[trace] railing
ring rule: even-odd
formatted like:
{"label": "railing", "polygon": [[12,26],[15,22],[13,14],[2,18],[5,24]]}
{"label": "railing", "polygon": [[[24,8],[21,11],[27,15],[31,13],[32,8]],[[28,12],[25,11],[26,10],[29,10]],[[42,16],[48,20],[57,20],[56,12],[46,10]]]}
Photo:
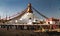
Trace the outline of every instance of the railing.
{"label": "railing", "polygon": [[[56,31],[60,32],[60,24],[2,24],[1,23],[0,27],[4,26],[3,27],[11,28],[9,27],[13,28],[14,27],[18,29],[22,28],[23,30],[26,26],[27,28],[26,29],[27,31],[29,27],[30,31],[31,29],[36,30],[42,30],[43,32],[50,31]],[[53,26],[55,25],[55,27]]]}

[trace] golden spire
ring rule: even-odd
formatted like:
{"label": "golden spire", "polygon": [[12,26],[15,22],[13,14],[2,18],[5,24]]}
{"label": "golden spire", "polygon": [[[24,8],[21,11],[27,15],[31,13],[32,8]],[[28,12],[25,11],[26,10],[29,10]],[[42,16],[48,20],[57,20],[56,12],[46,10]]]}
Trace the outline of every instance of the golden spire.
{"label": "golden spire", "polygon": [[32,9],[31,8],[31,3],[28,4],[27,12],[29,13],[33,13]]}

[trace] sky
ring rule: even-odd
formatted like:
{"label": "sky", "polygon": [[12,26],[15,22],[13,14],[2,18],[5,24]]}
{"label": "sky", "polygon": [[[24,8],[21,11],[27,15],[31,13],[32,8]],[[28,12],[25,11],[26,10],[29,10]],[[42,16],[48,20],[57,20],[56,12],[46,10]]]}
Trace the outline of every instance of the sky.
{"label": "sky", "polygon": [[[11,16],[17,13],[22,11],[26,8],[28,3],[31,3],[33,7],[41,13],[50,18],[51,17],[60,18],[60,0],[0,0],[0,15],[2,18],[6,17],[6,15],[7,13],[7,16]],[[40,17],[40,16],[39,15],[39,17]]]}

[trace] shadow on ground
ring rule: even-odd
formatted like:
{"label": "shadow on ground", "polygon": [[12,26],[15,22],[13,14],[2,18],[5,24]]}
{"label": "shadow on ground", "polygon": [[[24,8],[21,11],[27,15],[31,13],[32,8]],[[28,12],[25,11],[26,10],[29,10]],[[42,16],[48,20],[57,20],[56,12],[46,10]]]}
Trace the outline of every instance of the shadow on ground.
{"label": "shadow on ground", "polygon": [[0,36],[60,36],[60,32],[36,32],[25,30],[10,30],[0,29]]}

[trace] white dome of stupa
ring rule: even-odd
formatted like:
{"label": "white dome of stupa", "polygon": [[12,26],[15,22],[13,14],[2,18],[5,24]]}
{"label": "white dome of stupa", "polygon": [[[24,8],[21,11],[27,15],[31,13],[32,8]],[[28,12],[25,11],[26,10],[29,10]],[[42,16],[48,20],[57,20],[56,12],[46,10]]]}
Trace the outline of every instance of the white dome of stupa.
{"label": "white dome of stupa", "polygon": [[38,22],[35,20],[40,20],[35,17],[31,8],[31,4],[28,4],[28,7],[26,13],[23,15],[22,16],[19,20],[21,20],[17,22],[23,23],[27,24],[25,23],[29,24],[32,24],[32,22]]}

